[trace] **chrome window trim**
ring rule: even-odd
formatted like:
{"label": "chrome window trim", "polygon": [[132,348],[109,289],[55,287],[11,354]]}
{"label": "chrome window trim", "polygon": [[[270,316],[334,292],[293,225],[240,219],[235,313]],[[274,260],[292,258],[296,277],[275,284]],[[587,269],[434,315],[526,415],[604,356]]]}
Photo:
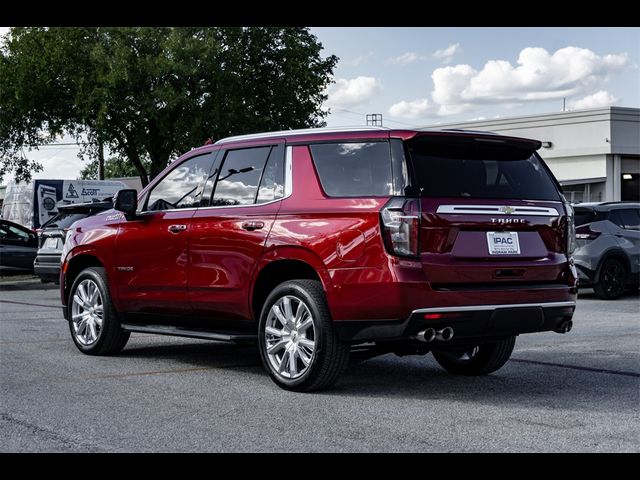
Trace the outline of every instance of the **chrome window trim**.
{"label": "chrome window trim", "polygon": [[539,307],[545,308],[568,307],[576,307],[576,301],[563,301],[561,302],[531,303],[519,304],[507,304],[485,305],[464,306],[446,307],[438,307],[417,309],[412,311],[412,314],[429,313],[442,313],[453,312],[476,311],[481,311],[494,310],[502,308],[516,308]]}
{"label": "chrome window trim", "polygon": [[437,208],[436,213],[441,214],[467,214],[490,215],[508,215],[531,216],[551,216],[555,217],[559,216],[558,209],[548,207],[526,206],[490,205],[441,205]]}
{"label": "chrome window trim", "polygon": [[266,202],[260,203],[255,203],[244,205],[213,206],[203,207],[196,207],[181,209],[173,209],[163,210],[145,211],[139,213],[141,214],[147,214],[167,212],[176,212],[202,210],[222,209],[233,208],[240,208],[257,207],[271,204],[282,201],[290,197],[293,193],[292,154],[292,146],[287,146],[285,152],[285,163],[284,167],[285,173],[285,195],[280,198]]}
{"label": "chrome window trim", "polygon": [[287,198],[292,195],[293,185],[292,162],[292,154],[293,146],[287,146],[285,153],[285,163],[284,167],[285,173],[285,188],[284,197],[281,199]]}

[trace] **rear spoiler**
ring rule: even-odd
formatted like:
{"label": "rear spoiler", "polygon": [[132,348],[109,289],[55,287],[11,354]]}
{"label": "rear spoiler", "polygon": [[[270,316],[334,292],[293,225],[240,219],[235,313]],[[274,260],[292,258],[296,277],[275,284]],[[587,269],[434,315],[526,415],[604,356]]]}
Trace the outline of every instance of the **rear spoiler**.
{"label": "rear spoiler", "polygon": [[519,137],[515,137],[502,135],[491,132],[486,132],[452,129],[450,130],[427,131],[417,132],[411,140],[428,137],[431,143],[447,143],[453,141],[457,143],[465,143],[492,144],[496,145],[503,144],[515,148],[531,151],[536,151],[542,147],[542,142],[537,140]]}

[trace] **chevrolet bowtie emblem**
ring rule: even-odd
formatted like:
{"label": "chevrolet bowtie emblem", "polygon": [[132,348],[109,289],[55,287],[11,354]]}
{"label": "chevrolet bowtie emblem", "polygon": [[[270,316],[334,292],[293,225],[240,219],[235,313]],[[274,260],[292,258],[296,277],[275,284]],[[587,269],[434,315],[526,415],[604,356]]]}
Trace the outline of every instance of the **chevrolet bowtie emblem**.
{"label": "chevrolet bowtie emblem", "polygon": [[508,215],[513,213],[515,209],[513,207],[507,206],[503,206],[505,207],[501,207],[500,210],[501,212]]}

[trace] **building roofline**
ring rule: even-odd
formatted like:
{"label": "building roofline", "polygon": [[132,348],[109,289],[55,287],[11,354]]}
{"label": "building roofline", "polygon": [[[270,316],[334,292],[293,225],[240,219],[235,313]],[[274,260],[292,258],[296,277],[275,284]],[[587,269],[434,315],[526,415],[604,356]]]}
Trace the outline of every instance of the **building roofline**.
{"label": "building roofline", "polygon": [[485,126],[500,125],[507,123],[521,122],[544,121],[559,120],[586,117],[594,117],[602,115],[608,115],[611,117],[615,114],[629,114],[640,117],[640,108],[634,107],[629,107],[609,106],[589,109],[573,110],[562,112],[555,112],[538,114],[515,116],[497,118],[480,120],[470,120],[455,122],[451,122],[435,125],[428,125],[416,128],[421,130],[433,128],[437,128],[446,129],[450,126],[471,125],[481,125]]}

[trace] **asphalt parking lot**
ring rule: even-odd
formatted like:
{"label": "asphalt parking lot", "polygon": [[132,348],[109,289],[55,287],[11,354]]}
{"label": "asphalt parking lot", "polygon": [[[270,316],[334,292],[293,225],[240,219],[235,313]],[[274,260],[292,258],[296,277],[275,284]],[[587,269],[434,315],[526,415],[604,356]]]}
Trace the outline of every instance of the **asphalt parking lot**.
{"label": "asphalt parking lot", "polygon": [[640,296],[636,292],[614,302],[599,301],[587,290],[581,294],[571,334],[545,333],[519,336],[511,362],[495,374],[479,378],[451,377],[430,357],[398,357],[390,355],[351,365],[336,389],[314,394],[299,394],[282,391],[274,385],[263,370],[253,348],[197,340],[133,334],[125,350],[116,357],[91,357],[80,354],[73,344],[59,306],[57,289],[32,282],[0,283],[0,452],[200,451],[225,452],[405,451],[410,452],[488,451],[565,452],[640,452]]}

